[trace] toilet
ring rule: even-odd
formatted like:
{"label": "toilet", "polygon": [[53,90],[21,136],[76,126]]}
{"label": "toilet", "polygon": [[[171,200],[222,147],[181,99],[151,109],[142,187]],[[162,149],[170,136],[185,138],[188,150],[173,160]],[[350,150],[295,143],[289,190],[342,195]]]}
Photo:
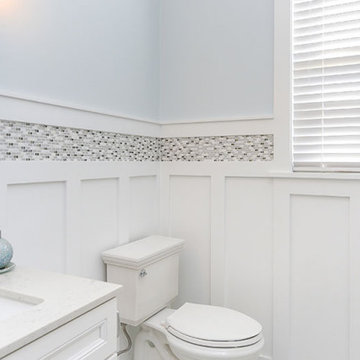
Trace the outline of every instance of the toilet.
{"label": "toilet", "polygon": [[134,360],[146,360],[146,350],[149,346],[156,349],[159,356],[162,360],[257,360],[264,345],[262,327],[257,321],[242,313],[234,310],[222,307],[202,304],[186,303],[177,310],[170,309],[171,303],[178,294],[179,256],[184,245],[184,240],[155,235],[103,252],[102,257],[107,269],[107,281],[123,285],[122,292],[118,299],[118,307],[120,318],[122,323],[134,326],[142,326],[135,339],[134,346]]}

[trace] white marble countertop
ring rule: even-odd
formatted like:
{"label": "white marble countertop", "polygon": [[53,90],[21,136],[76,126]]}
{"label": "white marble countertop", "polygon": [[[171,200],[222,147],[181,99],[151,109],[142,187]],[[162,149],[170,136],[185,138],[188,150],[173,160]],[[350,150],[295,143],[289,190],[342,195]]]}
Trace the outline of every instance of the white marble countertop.
{"label": "white marble countertop", "polygon": [[25,268],[16,268],[7,274],[0,274],[0,296],[9,297],[15,300],[35,300],[30,298],[43,299],[41,303],[30,307],[22,312],[0,321],[0,359],[10,353],[79,316],[99,305],[117,296],[120,290],[121,286],[94,280],[67,275]]}

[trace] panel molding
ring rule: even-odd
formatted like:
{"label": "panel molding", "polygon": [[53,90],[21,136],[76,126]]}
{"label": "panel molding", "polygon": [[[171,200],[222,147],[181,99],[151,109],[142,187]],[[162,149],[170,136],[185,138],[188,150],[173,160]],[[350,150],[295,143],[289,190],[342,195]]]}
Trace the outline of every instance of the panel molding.
{"label": "panel molding", "polygon": [[[360,185],[358,176],[344,174],[299,174],[269,173],[263,164],[232,164],[224,163],[220,164],[204,163],[188,164],[179,162],[161,165],[160,187],[161,205],[161,232],[165,235],[170,235],[171,217],[170,212],[170,178],[174,176],[211,176],[211,277],[210,281],[211,297],[211,303],[215,305],[226,305],[225,293],[227,289],[225,279],[225,263],[224,252],[227,246],[224,220],[226,216],[224,199],[225,193],[225,181],[230,178],[247,179],[262,179],[270,182],[272,216],[271,221],[272,227],[273,271],[273,278],[271,286],[273,290],[273,310],[269,315],[272,319],[273,353],[267,351],[262,355],[264,359],[291,360],[289,356],[291,347],[289,331],[290,304],[289,299],[290,290],[289,286],[290,252],[288,239],[291,224],[289,215],[290,209],[289,199],[292,194],[304,196],[315,196],[344,197],[350,199],[349,239],[350,243],[350,311],[351,315],[350,324],[350,355],[349,360],[357,360],[360,356],[360,351],[356,343],[360,336],[360,285],[358,281],[360,270],[360,223],[358,219],[360,212]],[[236,275],[236,267],[232,271]]]}
{"label": "panel molding", "polygon": [[212,251],[211,246],[211,176],[202,176],[170,175],[169,180],[169,231],[168,235],[185,239],[185,246],[180,258],[179,296],[174,306],[182,305],[185,301],[207,304],[211,302],[211,255]]}
{"label": "panel molding", "polygon": [[211,256],[211,262],[210,260],[211,270],[210,278],[211,284],[210,286],[211,292],[210,300],[212,305],[224,306],[225,302],[225,244],[225,180],[225,176],[219,175],[211,176]]}
{"label": "panel molding", "polygon": [[130,227],[130,232],[129,237],[130,241],[137,240],[149,234],[149,233],[153,234],[159,232],[159,200],[158,202],[159,186],[157,176],[147,175],[149,176],[129,176],[129,187],[128,192],[129,196],[128,200],[130,205],[130,219],[129,223]]}
{"label": "panel molding", "polygon": [[[79,237],[79,193],[80,181],[84,179],[105,179],[114,178],[118,179],[117,187],[118,217],[118,243],[128,242],[130,231],[130,219],[129,210],[132,198],[129,194],[131,177],[156,177],[159,212],[158,231],[166,236],[171,234],[170,196],[171,192],[170,180],[172,176],[187,177],[208,177],[210,184],[210,215],[211,219],[210,230],[210,302],[215,305],[225,305],[225,251],[226,247],[225,218],[225,181],[230,177],[245,179],[254,177],[271,183],[273,217],[272,228],[274,258],[273,266],[274,274],[273,341],[274,354],[265,353],[264,360],[272,355],[275,360],[290,360],[291,340],[289,334],[290,307],[289,294],[289,281],[290,257],[289,238],[291,222],[289,214],[290,210],[290,195],[313,196],[346,197],[350,199],[349,237],[350,245],[350,334],[349,360],[359,360],[360,350],[357,344],[360,334],[360,284],[358,280],[360,272],[360,224],[358,215],[360,214],[360,184],[357,178],[342,179],[338,178],[303,178],[297,175],[285,177],[269,174],[263,164],[212,164],[206,163],[186,164],[180,163],[166,164],[146,163],[53,163],[43,162],[25,163],[5,162],[0,164],[0,200],[6,198],[8,184],[21,184],[65,181],[66,185],[66,271],[70,273],[79,273],[76,249]],[[0,226],[6,239],[6,207],[0,207]]]}
{"label": "panel molding", "polygon": [[66,181],[59,180],[50,182],[8,183],[5,196],[1,201],[7,211],[3,219],[4,227],[4,235],[12,243],[14,250],[14,261],[22,264],[26,266],[35,266],[40,264],[49,270],[63,272],[66,268]]}
{"label": "panel molding", "polygon": [[[355,221],[355,215],[360,213],[359,186],[357,182],[322,181],[318,180],[311,181],[305,180],[283,180],[277,179],[274,183],[274,221],[273,225],[274,243],[274,356],[275,360],[291,360],[291,301],[290,297],[291,291],[290,284],[291,280],[290,275],[291,262],[290,251],[291,212],[290,207],[290,200],[292,196],[304,196],[338,198],[348,198],[350,203],[349,217],[349,242],[352,249],[359,249],[359,239],[360,229],[359,221]],[[358,264],[360,260],[359,254],[352,251],[349,265],[350,271],[350,318],[350,333],[349,360],[359,359],[359,353],[355,341],[360,335],[360,309],[355,296],[359,296],[360,286],[354,279],[358,276],[360,269]]]}
{"label": "panel molding", "polygon": [[[0,162],[0,201],[3,205],[0,209],[0,228],[4,236],[11,242],[12,240],[7,234],[8,224],[7,207],[4,203],[7,196],[8,185],[19,185],[56,183],[60,182],[64,184],[65,194],[64,241],[65,255],[63,259],[66,273],[77,275],[91,274],[91,269],[83,270],[80,257],[86,256],[86,248],[81,248],[81,244],[85,241],[82,237],[81,220],[81,189],[82,181],[87,180],[99,181],[109,179],[115,179],[117,183],[117,193],[115,201],[117,206],[116,224],[117,228],[116,243],[121,244],[129,241],[130,206],[129,189],[129,178],[134,177],[155,177],[157,182],[159,182],[160,169],[159,164],[146,162],[142,163],[107,162],[95,162],[91,163],[81,162],[56,163],[52,162]],[[154,230],[159,228],[159,216],[155,213],[154,218]],[[159,188],[157,185],[154,196],[158,204]],[[39,205],[34,197],[33,206]],[[11,218],[12,224],[20,219]],[[41,219],[37,219],[38,226],[41,226]],[[41,263],[33,266],[41,267]],[[16,261],[16,246],[15,248],[15,263]],[[42,256],[48,256],[45,252]]]}

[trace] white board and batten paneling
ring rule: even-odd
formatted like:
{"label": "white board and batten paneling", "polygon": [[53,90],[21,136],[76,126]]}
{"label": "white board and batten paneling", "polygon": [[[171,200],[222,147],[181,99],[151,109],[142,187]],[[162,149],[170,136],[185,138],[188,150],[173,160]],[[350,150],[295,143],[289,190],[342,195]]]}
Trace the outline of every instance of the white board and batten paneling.
{"label": "white board and batten paneling", "polygon": [[176,307],[187,301],[226,306],[244,312],[257,319],[263,324],[267,340],[266,353],[272,354],[272,265],[272,179],[264,178],[245,178],[234,176],[230,173],[228,177],[221,170],[219,166],[202,164],[198,166],[173,164],[162,164],[161,176],[162,232],[187,240],[181,257],[180,294]]}
{"label": "white board and batten paneling", "polygon": [[130,208],[129,209],[129,235],[131,241],[137,240],[151,234],[155,234],[158,232],[159,224],[159,183],[156,175],[151,175],[147,176],[131,176],[129,179],[130,184],[129,199]]}
{"label": "white board and batten paneling", "polygon": [[272,254],[272,179],[263,178],[249,178],[225,177],[225,207],[224,211],[225,223],[225,244],[224,305],[245,313],[261,322],[266,338],[265,353],[271,354],[272,350]]}
{"label": "white board and batten paneling", "polygon": [[[6,208],[7,224],[3,229],[4,237],[8,238],[14,246],[16,262],[27,266],[31,266],[35,264],[41,264],[50,270],[59,271],[65,271],[66,235],[66,216],[65,212],[66,202],[66,182],[59,178],[59,181],[20,183],[7,183],[7,199],[2,201]],[[23,239],[21,246],[12,241],[14,239]]]}
{"label": "white board and batten paneling", "polygon": [[171,176],[169,180],[169,204],[170,232],[171,236],[181,238],[186,240],[185,246],[180,258],[179,296],[177,300],[177,305],[181,305],[185,302],[203,303],[208,304],[210,301],[210,270],[211,266],[210,249],[210,235],[211,223],[210,204],[211,186],[210,177],[194,176]]}
{"label": "white board and batten paneling", "polygon": [[0,167],[0,200],[2,205],[0,212],[0,227],[4,235],[14,246],[14,262],[20,265],[40,268],[48,270],[64,272],[97,279],[105,279],[105,268],[101,260],[102,251],[137,238],[158,232],[159,163],[95,162],[91,163],[77,162],[1,162]]}
{"label": "white board and batten paneling", "polygon": [[[91,277],[97,279],[105,279],[105,269],[101,258],[98,253],[116,246],[118,242],[118,226],[119,182],[118,178],[104,179],[88,179],[79,181],[81,189],[80,196],[81,216],[80,223],[81,243],[79,243],[79,260],[81,260],[81,269],[82,275]],[[86,257],[81,256],[82,249],[86,249],[87,255]]]}
{"label": "white board and batten paneling", "polygon": [[244,175],[235,165],[210,164],[196,165],[165,164],[145,163],[40,163],[2,162],[1,166],[0,191],[0,222],[4,237],[13,243],[15,251],[14,261],[18,264],[98,278],[105,278],[100,257],[101,250],[156,232],[161,222],[161,232],[186,239],[186,244],[181,262],[180,294],[177,305],[187,301],[225,305],[250,315],[262,323],[266,340],[263,357],[278,360],[317,360],[322,357],[331,360],[357,360],[360,356],[357,344],[360,333],[360,288],[358,280],[360,272],[360,180],[321,179],[293,177],[281,178],[262,173]]}
{"label": "white board and batten paneling", "polygon": [[181,262],[180,294],[177,305],[187,301],[225,305],[250,315],[262,323],[266,340],[263,357],[278,360],[317,360],[322,357],[331,360],[357,360],[360,356],[357,344],[360,333],[360,286],[358,280],[360,272],[360,179],[322,179],[293,177],[281,178],[264,173],[242,174],[242,170],[233,165],[211,164],[195,165],[165,164],[145,163],[40,163],[2,162],[1,166],[0,191],[0,224],[4,236],[13,243],[15,251],[14,261],[18,264],[98,278],[105,277],[100,255],[102,250],[156,232],[161,222],[161,232],[186,239],[186,244]]}
{"label": "white board and batten paneling", "polygon": [[284,180],[275,181],[274,193],[274,359],[283,360],[317,359],[322,358],[332,360],[340,359],[349,360],[359,359],[360,355],[358,344],[360,333],[360,286],[358,280],[360,272],[360,225],[358,219],[360,212],[360,204],[359,181],[315,180]]}
{"label": "white board and batten paneling", "polygon": [[360,273],[360,180],[350,176],[346,179],[317,177],[313,174],[301,179],[301,174],[278,177],[265,172],[242,174],[235,165],[203,164],[194,166],[190,164],[162,164],[161,175],[162,232],[183,238],[187,241],[182,260],[187,269],[182,269],[179,305],[185,301],[192,301],[227,306],[243,312],[260,321],[263,326],[266,343],[263,352],[263,359],[284,360],[339,360],[354,360],[360,358],[357,342],[360,336],[360,286],[358,280]]}

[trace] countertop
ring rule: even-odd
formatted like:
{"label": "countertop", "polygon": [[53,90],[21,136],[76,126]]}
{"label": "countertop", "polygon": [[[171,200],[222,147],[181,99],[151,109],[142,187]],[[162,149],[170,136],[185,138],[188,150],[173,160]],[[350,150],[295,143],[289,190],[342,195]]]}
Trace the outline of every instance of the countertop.
{"label": "countertop", "polygon": [[8,292],[19,294],[10,297],[15,300],[30,300],[34,298],[43,299],[42,302],[11,317],[0,321],[0,359],[12,352],[68,322],[118,295],[120,290],[121,286],[85,278],[33,269],[16,267],[13,271],[0,275],[0,296],[7,296]]}

